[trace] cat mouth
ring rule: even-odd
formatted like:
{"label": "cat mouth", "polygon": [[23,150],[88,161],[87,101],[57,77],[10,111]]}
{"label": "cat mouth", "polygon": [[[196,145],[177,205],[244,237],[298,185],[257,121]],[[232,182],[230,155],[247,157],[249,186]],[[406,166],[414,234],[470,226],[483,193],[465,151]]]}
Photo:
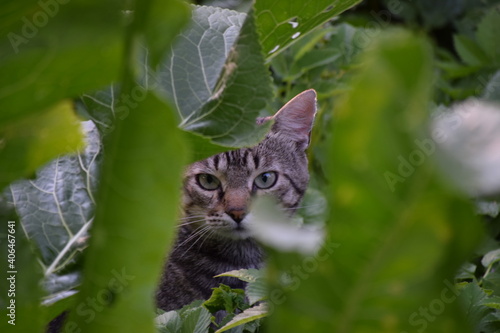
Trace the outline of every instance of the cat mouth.
{"label": "cat mouth", "polygon": [[251,237],[251,234],[248,228],[240,224],[237,224],[237,225],[229,227],[224,228],[220,230],[219,229],[219,234],[225,237],[232,239],[245,239]]}

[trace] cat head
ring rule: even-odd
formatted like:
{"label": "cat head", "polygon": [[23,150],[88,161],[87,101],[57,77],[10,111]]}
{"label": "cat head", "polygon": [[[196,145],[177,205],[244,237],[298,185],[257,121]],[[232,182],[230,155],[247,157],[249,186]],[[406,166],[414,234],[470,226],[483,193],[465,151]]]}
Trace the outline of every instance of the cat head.
{"label": "cat head", "polygon": [[311,130],[316,110],[316,93],[312,89],[303,92],[295,97],[279,110],[274,116],[256,119],[258,124],[273,121],[271,129],[263,141],[253,147],[224,152],[194,163],[187,168],[184,182],[183,205],[185,216],[183,220],[185,226],[194,229],[203,228],[203,234],[210,236],[222,236],[237,239],[251,237],[250,226],[252,222],[252,214],[249,208],[253,197],[264,194],[273,196],[288,213],[293,213],[299,204],[307,187],[309,179],[307,157],[305,151],[309,143]]}

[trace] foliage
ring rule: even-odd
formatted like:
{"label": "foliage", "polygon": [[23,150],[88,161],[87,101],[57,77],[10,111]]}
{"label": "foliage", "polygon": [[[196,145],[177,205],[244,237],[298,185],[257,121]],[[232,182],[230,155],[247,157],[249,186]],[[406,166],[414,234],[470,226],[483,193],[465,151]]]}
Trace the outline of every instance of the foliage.
{"label": "foliage", "polygon": [[[232,289],[225,285],[221,284],[218,288],[214,288],[212,295],[209,299],[202,303],[198,301],[184,307],[182,309],[161,314],[156,318],[156,322],[161,332],[217,332],[241,332],[252,333],[256,331],[260,325],[259,319],[267,316],[267,305],[264,301],[267,297],[267,289],[263,272],[255,269],[244,269],[236,271],[231,271],[218,276],[229,276],[238,278],[248,283],[245,290],[237,289]],[[188,318],[188,314],[195,313],[211,313],[211,319],[213,327],[209,326],[210,322],[205,315],[199,318]],[[216,320],[216,316],[222,312],[224,316],[219,323]],[[199,329],[194,330],[192,329],[188,330],[184,328],[186,325],[195,326]]]}
{"label": "foliage", "polygon": [[[180,1],[106,2],[89,1],[53,2],[4,1],[0,6],[7,16],[2,25],[0,95],[0,185],[6,189],[0,199],[0,218],[16,221],[18,279],[16,300],[19,330],[39,332],[50,319],[65,309],[72,309],[66,328],[91,332],[118,331],[209,332],[303,331],[368,332],[496,332],[500,322],[499,235],[498,192],[475,203],[487,227],[484,238],[473,204],[445,175],[458,168],[429,127],[471,96],[495,105],[500,99],[500,54],[496,33],[500,19],[497,1],[372,1],[336,17],[359,2],[355,0],[279,1],[258,0],[252,5],[244,1],[225,1],[249,13],[207,6],[188,6]],[[166,249],[172,241],[183,165],[214,153],[258,142],[266,131],[255,126],[254,117],[271,114],[294,95],[311,87],[317,91],[319,109],[309,151],[313,179],[296,224],[301,227],[286,234],[303,243],[307,232],[323,225],[327,238],[317,253],[302,254],[270,246],[266,272],[248,270],[225,273],[248,282],[245,292],[220,285],[209,300],[158,315],[154,324],[153,296]],[[484,133],[479,142],[496,142],[497,133]],[[227,314],[218,327],[213,318],[222,309]],[[5,310],[7,291],[1,286],[0,305]],[[0,252],[5,253],[6,233],[2,228]],[[2,260],[0,278],[6,278],[6,263]],[[464,159],[480,156],[457,150]],[[475,151],[486,151],[486,143],[475,147]],[[328,206],[331,215],[325,218],[324,206]],[[491,162],[477,158],[478,166]],[[271,231],[270,238],[284,236]],[[453,128],[453,120],[444,125]]]}

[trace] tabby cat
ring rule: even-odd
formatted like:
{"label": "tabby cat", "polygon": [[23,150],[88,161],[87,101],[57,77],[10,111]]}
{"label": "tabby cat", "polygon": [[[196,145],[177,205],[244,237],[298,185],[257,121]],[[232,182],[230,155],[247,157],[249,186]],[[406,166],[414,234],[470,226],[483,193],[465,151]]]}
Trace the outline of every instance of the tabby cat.
{"label": "tabby cat", "polygon": [[213,276],[232,270],[247,268],[259,268],[263,265],[264,252],[252,237],[252,213],[249,208],[253,196],[264,194],[269,194],[275,197],[284,209],[292,214],[298,206],[305,192],[309,179],[306,153],[312,125],[316,110],[316,93],[312,89],[303,92],[291,100],[272,117],[256,119],[259,124],[272,120],[274,124],[264,140],[254,147],[228,151],[194,163],[187,168],[185,175],[182,207],[183,213],[176,241],[170,254],[157,293],[157,306],[166,311],[180,308],[196,300],[209,298],[213,288],[223,283],[233,288],[244,288],[244,282],[234,278]]}

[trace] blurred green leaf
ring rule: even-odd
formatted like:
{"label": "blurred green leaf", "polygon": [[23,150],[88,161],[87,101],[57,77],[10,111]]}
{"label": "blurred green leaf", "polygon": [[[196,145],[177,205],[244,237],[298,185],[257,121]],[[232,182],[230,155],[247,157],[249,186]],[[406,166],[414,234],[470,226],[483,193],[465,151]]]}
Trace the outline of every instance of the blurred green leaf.
{"label": "blurred green leaf", "polygon": [[165,33],[168,32],[176,32],[189,21],[190,15],[190,9],[187,3],[177,0],[172,1],[153,1],[148,13],[152,17],[146,16],[146,23],[145,21],[146,30],[144,34],[148,51],[148,57],[150,60],[150,66],[154,68],[159,64],[164,55],[166,45],[171,45],[176,35],[172,33]]}
{"label": "blurred green leaf", "polygon": [[[178,204],[181,171],[187,157],[187,151],[173,115],[166,105],[148,92],[144,98],[126,118],[117,123],[106,144],[107,154],[103,164],[101,183],[97,199],[98,206],[85,261],[84,280],[78,297],[80,310],[71,313],[66,327],[80,327],[85,332],[107,332],[114,329],[123,332],[153,332],[153,298],[156,282],[162,268],[158,263],[162,262],[165,250],[172,239]],[[92,311],[88,303],[88,298],[95,299],[97,297],[101,311]]]}
{"label": "blurred green leaf", "polygon": [[500,7],[494,7],[490,9],[479,23],[477,28],[476,37],[478,43],[487,55],[490,61],[490,65],[496,64],[496,65],[500,64],[500,44],[498,41],[498,33],[500,30]]}
{"label": "blurred green leaf", "polygon": [[475,41],[464,35],[455,35],[453,39],[455,48],[459,55],[462,60],[467,64],[471,66],[480,66],[488,63],[488,58],[484,51],[481,48]]}
{"label": "blurred green leaf", "polygon": [[36,259],[36,254],[23,231],[23,228],[11,205],[0,195],[0,255],[2,259],[0,263],[0,277],[3,281],[0,285],[0,314],[3,318],[0,322],[0,331],[5,332],[41,332],[46,324],[45,312],[40,303],[42,292],[40,284],[42,273]]}
{"label": "blurred green leaf", "polygon": [[[358,75],[351,83],[352,89],[344,95],[336,110],[335,134],[328,143],[329,159],[326,174],[331,177],[332,185],[329,195],[329,202],[333,209],[326,246],[317,255],[303,258],[273,253],[269,270],[271,278],[283,270],[291,271],[289,292],[270,294],[270,303],[280,304],[269,320],[269,331],[301,332],[305,331],[366,332],[399,332],[425,329],[429,332],[464,331],[465,323],[456,310],[457,303],[449,303],[432,322],[419,315],[419,307],[426,307],[447,288],[463,257],[471,252],[478,239],[479,227],[475,222],[473,211],[464,201],[453,197],[440,183],[430,161],[432,151],[424,125],[430,95],[431,61],[429,45],[423,40],[403,31],[392,31],[383,34],[363,56]],[[332,242],[341,245],[334,251],[330,250]],[[275,282],[273,290],[283,289]]]}
{"label": "blurred green leaf", "polygon": [[424,24],[427,27],[441,27],[456,17],[461,14],[465,6],[466,2],[465,0],[446,0],[437,2],[432,0],[421,0],[414,3],[415,6],[419,9],[421,17],[423,18]]}
{"label": "blurred green leaf", "polygon": [[42,112],[18,120],[0,128],[0,168],[0,189],[2,189],[12,181],[22,177],[30,176],[41,165],[60,155],[75,151],[82,146],[82,135],[79,121],[74,112],[72,101],[65,100]]}
{"label": "blurred green leaf", "polygon": [[0,12],[6,12],[12,15],[0,28],[7,35],[0,43],[1,54],[0,59],[0,109],[0,126],[28,115],[42,111],[63,99],[76,96],[85,91],[99,88],[117,79],[121,56],[122,26],[121,8],[122,2],[113,0],[108,2],[77,0],[66,3],[55,1],[31,1],[18,4],[19,1],[8,0],[1,3]]}
{"label": "blurred green leaf", "polygon": [[45,275],[48,276],[58,272],[68,264],[86,245],[87,232],[93,218],[93,211],[95,206],[94,193],[96,189],[101,147],[97,131],[91,123],[87,122],[83,125],[87,133],[87,146],[85,150],[73,155],[61,156],[51,162],[44,167],[38,170],[36,179],[30,180],[24,180],[16,182],[10,186],[9,199],[13,202],[20,217],[25,231],[30,238],[36,245],[40,253]]}

